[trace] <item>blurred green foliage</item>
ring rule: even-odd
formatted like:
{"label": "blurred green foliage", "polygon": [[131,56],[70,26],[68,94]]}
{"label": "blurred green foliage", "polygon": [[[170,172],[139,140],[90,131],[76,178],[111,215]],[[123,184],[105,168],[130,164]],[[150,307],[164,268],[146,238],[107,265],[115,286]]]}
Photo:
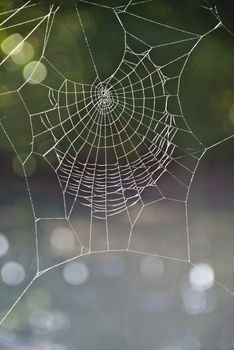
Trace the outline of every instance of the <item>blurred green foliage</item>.
{"label": "blurred green foliage", "polygon": [[[222,26],[203,38],[191,54],[182,75],[181,84],[179,93],[185,118],[196,135],[206,147],[234,133],[234,78],[233,74],[234,66],[234,41],[232,35]],[[91,83],[95,78],[95,74],[88,50],[77,17],[73,1],[32,1],[27,9],[19,12],[8,21],[6,21],[13,9],[25,5],[25,1],[5,0],[0,5],[1,19],[4,23],[0,31],[0,47],[6,38],[16,33],[24,37],[37,26],[39,19],[47,15],[52,5],[60,7],[55,16],[46,49],[46,56],[66,78],[76,82]],[[79,9],[96,65],[102,80],[114,73],[121,61],[124,51],[124,33],[112,9],[127,4],[127,1],[107,1],[103,0],[95,2],[100,6],[86,2],[78,2]],[[143,4],[139,0],[134,2],[140,4],[128,8],[130,12],[172,27],[192,32],[201,35],[214,28],[218,21],[213,12],[203,7],[208,2],[200,1],[194,1],[156,0]],[[25,139],[31,138],[22,126],[20,112],[19,102],[14,94],[4,94],[5,92],[17,90],[24,82],[23,70],[28,63],[22,64],[16,64],[10,57],[0,66],[0,92],[5,95],[0,95],[0,108],[1,118],[7,117],[11,129],[17,144],[21,146],[21,152],[25,151]],[[163,43],[166,39],[166,34],[161,29],[152,30],[148,22],[144,23],[134,16],[123,16],[127,30],[140,34],[144,40],[154,41],[158,36]],[[48,28],[45,20],[27,39],[34,51],[32,60],[39,60],[42,54],[45,34]],[[38,101],[45,99],[33,85],[27,92],[27,96],[36,111]],[[231,22],[226,19],[231,8],[225,9],[225,1],[223,5],[218,3],[218,9],[221,13],[224,25]],[[58,84],[52,74],[50,80],[51,86]],[[179,53],[181,48],[175,44],[172,49]],[[167,51],[162,51],[162,60],[166,59]],[[4,140],[0,147],[8,147]],[[1,51],[1,58],[5,59],[6,55]]]}

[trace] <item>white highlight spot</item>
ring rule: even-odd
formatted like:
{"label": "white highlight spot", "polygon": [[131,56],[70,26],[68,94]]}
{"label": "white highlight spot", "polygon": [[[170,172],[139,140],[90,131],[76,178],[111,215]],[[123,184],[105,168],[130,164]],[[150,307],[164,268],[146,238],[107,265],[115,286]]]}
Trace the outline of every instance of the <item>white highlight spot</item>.
{"label": "white highlight spot", "polygon": [[[19,156],[16,156],[13,161],[12,166],[14,171],[17,176],[21,177],[25,177],[25,173],[22,165],[18,157]],[[26,170],[27,177],[31,176],[35,171],[37,167],[36,159],[31,156],[27,161],[27,165]],[[22,160],[25,156],[25,154],[21,154],[20,157]]]}
{"label": "white highlight spot", "polygon": [[27,63],[33,58],[34,54],[34,50],[33,46],[29,43],[28,42],[24,42],[21,46],[20,44],[20,50],[17,50],[17,52],[13,54],[11,58],[13,62],[19,65],[23,65]]}
{"label": "white highlight spot", "polygon": [[2,281],[3,279],[4,283],[10,286],[17,286],[21,284],[22,284],[25,279],[25,270],[23,266],[16,262],[12,261],[11,262],[7,262],[2,268],[1,273]]}
{"label": "white highlight spot", "polygon": [[[19,52],[22,48],[23,44],[24,43],[20,44],[23,40],[23,37],[18,33],[16,33],[9,36],[2,42],[1,46],[1,50],[7,55],[11,54],[11,53],[15,54]],[[14,52],[14,50],[19,44],[19,46]]]}
{"label": "white highlight spot", "polygon": [[206,292],[196,291],[197,290],[187,288],[187,289],[183,291],[183,303],[184,309],[188,315],[197,315],[205,312],[207,307],[207,301]]}
{"label": "white highlight spot", "polygon": [[75,237],[73,232],[67,228],[65,227],[58,227],[52,231],[50,239],[50,242],[53,249],[56,254],[61,255],[59,254],[65,255],[73,251],[74,249],[75,241]]}
{"label": "white highlight spot", "polygon": [[69,322],[65,314],[62,313],[58,311],[52,312],[50,312],[46,310],[42,310],[36,309],[37,310],[33,310],[30,316],[29,323],[30,327],[34,332],[39,334],[52,332],[53,331],[62,331],[66,330],[69,326]]}
{"label": "white highlight spot", "polygon": [[75,262],[71,262],[67,264],[66,264],[63,270],[63,276],[65,280],[68,284],[75,285],[80,285],[86,282],[89,276],[89,271],[86,265],[81,263]]}
{"label": "white highlight spot", "polygon": [[7,238],[2,234],[0,234],[0,257],[2,257],[8,252],[9,248],[9,243]]}
{"label": "white highlight spot", "polygon": [[47,75],[47,69],[45,65],[41,62],[37,61],[32,61],[25,66],[23,71],[23,75],[26,81],[27,79],[29,84],[37,84],[43,82]]}
{"label": "white highlight spot", "polygon": [[195,266],[190,270],[189,279],[191,285],[193,289],[200,291],[204,291],[209,289],[213,286],[214,282],[214,272],[211,266],[207,264],[200,264],[196,266]]}

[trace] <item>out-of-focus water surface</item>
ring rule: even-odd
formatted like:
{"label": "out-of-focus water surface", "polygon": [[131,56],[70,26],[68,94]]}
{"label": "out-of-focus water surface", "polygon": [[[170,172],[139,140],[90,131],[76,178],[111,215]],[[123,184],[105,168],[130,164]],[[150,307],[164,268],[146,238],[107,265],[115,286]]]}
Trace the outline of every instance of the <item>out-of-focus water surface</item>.
{"label": "out-of-focus water surface", "polygon": [[[190,234],[190,245],[192,260],[197,266],[188,263],[146,254],[127,252],[97,253],[85,255],[54,268],[40,277],[33,283],[1,327],[1,349],[62,349],[163,349],[232,349],[234,345],[234,338],[232,329],[233,319],[234,298],[229,291],[233,291],[234,284],[233,267],[233,168],[222,167],[222,158],[215,162],[205,158],[195,178],[189,202]],[[5,225],[1,232],[1,309],[5,312],[31,280],[35,272],[34,234],[27,226],[17,227],[12,220],[12,208],[5,205],[1,215],[1,220]],[[41,254],[47,267],[76,255],[76,249],[73,238],[62,224],[51,231],[50,226],[42,238]],[[175,239],[171,240],[169,256],[174,257],[181,248],[175,232]],[[149,216],[149,221],[145,225],[153,237],[158,234],[155,223]],[[168,220],[170,209],[165,206],[160,219]],[[19,202],[15,201],[15,215],[22,217]],[[144,225],[142,227],[142,243],[144,243]],[[221,285],[215,283],[215,278]]]}

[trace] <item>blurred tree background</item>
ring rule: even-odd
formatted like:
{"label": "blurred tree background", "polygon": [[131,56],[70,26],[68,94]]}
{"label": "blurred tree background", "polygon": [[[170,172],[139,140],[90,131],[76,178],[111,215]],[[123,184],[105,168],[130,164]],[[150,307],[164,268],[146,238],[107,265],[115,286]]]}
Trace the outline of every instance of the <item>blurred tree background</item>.
{"label": "blurred tree background", "polygon": [[[233,4],[227,1],[208,2],[188,0],[184,1],[162,0],[156,0],[143,4],[138,0],[139,4],[131,8],[132,12],[168,25],[202,35],[218,22],[215,14],[207,7],[216,5],[218,12],[226,28],[221,27],[203,38],[190,57],[183,73],[179,95],[181,99],[184,116],[193,131],[206,147],[232,134],[234,129],[233,76],[234,63],[233,58],[234,48],[232,32]],[[2,27],[0,34],[1,56],[3,60],[6,56],[10,46],[16,43],[39,23],[33,19],[41,18],[48,12],[51,4],[61,6],[55,17],[54,23],[49,41],[46,50],[46,55],[64,76],[73,81],[88,83],[93,81],[95,75],[80,25],[79,26],[73,0],[52,2],[46,1],[30,2],[32,6],[12,18],[8,25]],[[104,1],[97,1],[102,7],[90,5],[89,1],[78,3],[81,15],[97,67],[100,69],[102,79],[106,78],[113,73],[121,61],[124,49],[124,43],[123,32],[111,8],[118,6],[126,5],[126,1]],[[13,91],[23,84],[29,63],[40,59],[46,27],[45,23],[36,29],[26,41],[24,46],[3,63],[0,69],[0,92]],[[8,116],[15,137],[18,145],[22,145],[22,153],[24,152],[25,138],[25,130],[18,131],[22,128],[19,113],[15,112],[21,108],[14,94],[1,96],[1,117]],[[125,19],[127,29],[133,28],[136,32],[140,30],[143,39],[148,37],[150,42],[157,34],[164,42],[163,33],[151,31],[139,21],[137,17],[131,17]],[[8,15],[3,13],[25,4],[24,1],[3,0],[0,5],[1,18],[4,22]],[[31,105],[36,107],[44,97],[38,92],[38,88],[34,86],[26,92]],[[57,78],[51,74],[50,81],[52,85]],[[9,146],[1,141],[1,149]],[[18,25],[10,27],[14,20]],[[180,48],[174,45],[174,49],[179,52]],[[11,38],[13,43],[8,43]]]}

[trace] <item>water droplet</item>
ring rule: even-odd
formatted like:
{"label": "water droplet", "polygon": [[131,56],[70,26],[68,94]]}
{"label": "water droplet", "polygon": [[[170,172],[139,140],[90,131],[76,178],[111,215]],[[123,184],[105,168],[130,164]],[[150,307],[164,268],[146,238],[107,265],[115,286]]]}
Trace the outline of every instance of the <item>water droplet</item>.
{"label": "water droplet", "polygon": [[81,263],[75,262],[70,262],[65,265],[63,271],[63,276],[65,280],[68,284],[75,285],[80,285],[86,282],[89,276],[89,271],[86,265]]}
{"label": "water droplet", "polygon": [[43,82],[47,75],[47,69],[45,65],[41,62],[37,61],[32,61],[25,66],[23,71],[23,75],[25,79],[26,80],[31,84],[37,84]]}
{"label": "water droplet", "polygon": [[196,290],[200,291],[204,291],[209,289],[213,286],[214,282],[214,272],[211,266],[207,264],[200,264],[196,266],[195,266],[190,270],[189,279],[191,286]]}
{"label": "water droplet", "polygon": [[25,270],[23,266],[16,262],[12,261],[11,262],[7,262],[2,268],[1,273],[2,281],[3,279],[4,283],[10,286],[17,286],[21,284],[22,284],[25,279]]}

